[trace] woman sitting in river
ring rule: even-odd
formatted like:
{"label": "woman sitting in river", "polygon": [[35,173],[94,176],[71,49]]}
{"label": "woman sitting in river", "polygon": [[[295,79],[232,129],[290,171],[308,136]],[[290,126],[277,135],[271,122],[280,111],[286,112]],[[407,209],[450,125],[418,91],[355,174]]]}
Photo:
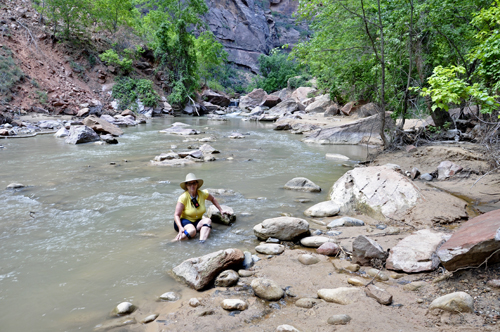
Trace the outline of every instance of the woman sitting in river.
{"label": "woman sitting in river", "polygon": [[205,190],[199,190],[205,181],[199,179],[192,173],[188,173],[185,180],[179,186],[186,191],[179,197],[176,207],[174,217],[174,229],[179,232],[173,241],[178,241],[187,239],[191,239],[196,236],[197,230],[200,234],[199,241],[203,243],[208,237],[211,231],[211,219],[203,216],[206,211],[205,200],[212,202],[222,214],[226,213],[221,207],[215,198]]}

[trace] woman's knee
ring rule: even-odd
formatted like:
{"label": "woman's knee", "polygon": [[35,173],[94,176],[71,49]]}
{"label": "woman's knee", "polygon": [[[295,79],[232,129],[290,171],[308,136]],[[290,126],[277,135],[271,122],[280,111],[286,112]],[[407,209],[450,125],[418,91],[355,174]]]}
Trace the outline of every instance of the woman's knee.
{"label": "woman's knee", "polygon": [[186,227],[184,228],[189,234],[191,238],[195,237],[197,232],[196,231],[195,227],[193,226],[191,227]]}

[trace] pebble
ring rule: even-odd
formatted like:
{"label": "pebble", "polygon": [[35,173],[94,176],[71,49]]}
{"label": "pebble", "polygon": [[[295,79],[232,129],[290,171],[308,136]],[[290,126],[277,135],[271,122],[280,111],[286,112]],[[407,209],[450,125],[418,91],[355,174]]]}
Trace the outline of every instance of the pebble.
{"label": "pebble", "polygon": [[329,231],[325,233],[327,234],[325,235],[332,236],[337,236],[343,233],[340,231]]}
{"label": "pebble", "polygon": [[154,321],[159,315],[160,314],[154,313],[156,314],[152,314],[146,317],[142,320],[141,321],[142,324],[146,324]]}
{"label": "pebble", "polygon": [[119,304],[118,304],[115,309],[114,312],[116,315],[123,315],[131,313],[135,310],[135,307],[132,303],[128,302],[123,302]]}
{"label": "pebble", "polygon": [[252,271],[240,269],[239,271],[238,269],[238,273],[240,277],[249,277],[255,274],[255,271]]}
{"label": "pebble", "polygon": [[314,298],[299,298],[295,303],[296,306],[299,307],[308,309],[311,308],[319,302],[319,300]]}
{"label": "pebble", "polygon": [[377,227],[375,228],[382,230],[386,229],[388,227],[386,225],[380,224],[375,226]]}
{"label": "pebble", "polygon": [[333,260],[332,262],[334,266],[337,270],[345,270],[351,272],[355,272],[359,271],[360,267],[361,266],[357,264],[353,264],[348,261],[344,260]]}
{"label": "pebble", "polygon": [[161,299],[159,300],[172,302],[176,301],[180,299],[180,295],[174,292],[167,292],[163,294],[159,297]]}
{"label": "pebble", "polygon": [[348,324],[351,320],[351,318],[349,315],[343,314],[339,314],[341,315],[334,315],[328,318],[327,323],[333,325],[344,325]]}
{"label": "pebble", "polygon": [[191,307],[197,307],[201,305],[201,301],[200,303],[199,299],[195,298],[191,298],[188,303]]}
{"label": "pebble", "polygon": [[284,293],[281,287],[275,282],[273,280],[261,278],[258,278],[251,281],[251,286],[256,296],[263,299],[271,301],[275,301],[280,299],[283,297]]}
{"label": "pebble", "polygon": [[387,227],[385,230],[385,234],[390,235],[396,235],[400,233],[400,229],[397,227]]}
{"label": "pebble", "polygon": [[239,299],[226,299],[222,301],[221,305],[223,309],[228,310],[237,310],[242,311],[247,309],[248,308],[248,304],[244,301]]}
{"label": "pebble", "polygon": [[487,282],[487,285],[490,287],[496,288],[500,288],[500,279],[492,279]]}
{"label": "pebble", "polygon": [[338,254],[340,250],[339,246],[336,244],[331,242],[327,242],[323,244],[315,251],[319,254],[330,256],[334,256]]}
{"label": "pebble", "polygon": [[312,255],[308,254],[301,254],[298,259],[300,263],[301,263],[305,265],[311,265],[315,264],[319,262],[319,259],[316,257]]}
{"label": "pebble", "polygon": [[353,303],[358,300],[363,292],[360,288],[352,287],[340,287],[333,289],[321,289],[317,291],[318,297],[328,302],[331,302],[339,304],[346,305]]}
{"label": "pebble", "polygon": [[290,325],[285,324],[281,325],[276,328],[276,332],[299,332],[299,330],[292,326]]}
{"label": "pebble", "polygon": [[279,244],[268,243],[264,243],[260,245],[256,247],[255,246],[255,251],[261,254],[270,255],[278,255],[284,252],[285,248],[283,245]]}
{"label": "pebble", "polygon": [[269,237],[266,241],[266,243],[270,243],[279,244],[280,242],[280,240],[276,238]]}
{"label": "pebble", "polygon": [[378,280],[383,281],[388,281],[389,279],[389,278],[385,273],[380,271],[380,270],[373,268],[369,269],[366,272],[369,276],[374,277]]}
{"label": "pebble", "polygon": [[365,282],[357,278],[348,278],[347,282],[352,285],[355,286],[364,286],[365,284]]}

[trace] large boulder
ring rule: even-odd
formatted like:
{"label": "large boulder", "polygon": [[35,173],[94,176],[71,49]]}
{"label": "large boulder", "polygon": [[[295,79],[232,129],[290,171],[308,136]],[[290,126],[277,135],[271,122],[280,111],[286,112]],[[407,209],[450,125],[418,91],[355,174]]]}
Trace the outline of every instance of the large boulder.
{"label": "large boulder", "polygon": [[261,103],[261,106],[269,107],[273,107],[282,102],[281,98],[279,96],[275,95],[267,95],[265,100]]}
{"label": "large boulder", "polygon": [[500,261],[500,252],[497,251],[500,249],[500,210],[495,210],[473,218],[465,223],[438,249],[437,254],[445,268],[452,271],[462,267],[477,267],[482,264],[488,259],[488,264]]}
{"label": "large boulder", "polygon": [[[327,144],[346,144],[350,145],[361,144],[377,144],[379,145],[383,143],[380,133],[380,114],[378,114],[364,119],[360,119],[354,122],[338,126],[328,126],[320,128],[306,135],[303,141],[308,143]],[[394,120],[390,117],[391,112],[386,112],[385,128],[389,129],[394,127]]]}
{"label": "large boulder", "polygon": [[232,267],[237,267],[243,263],[244,255],[242,251],[238,249],[231,248],[231,249],[222,250],[199,257],[186,260],[172,270],[175,277],[188,285],[192,288],[197,290],[201,290],[210,284],[219,273]]}
{"label": "large boulder", "polygon": [[210,206],[207,210],[207,216],[215,223],[226,225],[226,226],[232,224],[236,219],[236,215],[234,214],[234,210],[230,207],[225,205],[221,205],[221,207],[226,213],[222,216],[220,212],[214,205],[210,205]]}
{"label": "large boulder", "polygon": [[243,110],[250,110],[260,105],[265,101],[267,97],[267,93],[262,89],[256,89],[247,95],[240,98],[239,107]]}
{"label": "large boulder", "polygon": [[332,188],[330,197],[333,202],[340,206],[340,214],[349,214],[355,211],[362,212],[376,219],[383,221],[387,219],[392,219],[401,220],[406,212],[417,204],[423,197],[418,188],[405,176],[399,172],[399,166],[387,164],[389,165],[360,168],[356,168],[347,172],[336,182]]}
{"label": "large boulder", "polygon": [[315,101],[308,105],[305,109],[306,113],[324,113],[331,104],[332,104],[329,94],[324,94],[326,95],[322,95],[315,98]]}
{"label": "large boulder", "polygon": [[200,133],[192,128],[188,128],[184,127],[186,126],[173,124],[170,128],[168,128],[158,131],[161,133],[172,134],[185,136],[188,135],[196,135]]}
{"label": "large boulder", "polygon": [[364,118],[372,116],[377,114],[380,112],[380,108],[377,104],[373,103],[369,103],[362,106],[357,109],[357,113],[360,118]]}
{"label": "large boulder", "polygon": [[437,233],[428,229],[424,229],[416,232],[411,235],[404,238],[395,246],[390,251],[386,264],[386,268],[392,270],[403,271],[407,273],[414,273],[434,270],[438,267],[440,262],[436,252],[437,248],[446,241],[447,236],[443,233]]}
{"label": "large boulder", "polygon": [[257,224],[253,229],[255,234],[258,238],[262,240],[266,240],[270,237],[276,238],[281,240],[288,241],[301,237],[307,236],[309,233],[309,225],[307,221],[303,219],[291,217],[279,217],[275,218],[267,219],[261,223]]}
{"label": "large boulder", "polygon": [[455,292],[439,297],[432,301],[429,307],[429,310],[441,309],[442,310],[455,313],[470,312],[474,312],[474,299],[468,294],[464,292]]}
{"label": "large boulder", "polygon": [[201,98],[205,101],[215,105],[225,107],[229,106],[230,102],[230,98],[224,94],[220,93],[221,92],[216,92],[210,89],[206,89],[202,94]]}
{"label": "large boulder", "polygon": [[292,98],[298,102],[301,103],[305,101],[305,100],[309,98],[309,95],[316,92],[316,89],[311,87],[300,87],[298,88],[292,92]]}
{"label": "large boulder", "polygon": [[313,182],[310,180],[304,177],[296,177],[298,178],[294,178],[289,181],[284,185],[284,189],[311,192],[320,192],[321,188]]}
{"label": "large boulder", "polygon": [[98,117],[94,115],[89,116],[83,120],[83,124],[93,129],[96,133],[110,134],[116,137],[122,135],[123,131],[117,126],[116,125],[109,122],[102,118],[98,118]]}
{"label": "large boulder", "polygon": [[284,117],[283,116],[292,114],[299,111],[300,110],[300,106],[295,100],[291,99],[287,99],[283,101],[282,101],[273,107],[267,112],[272,115],[276,115],[280,117]]}
{"label": "large boulder", "polygon": [[78,144],[99,141],[100,139],[99,135],[92,129],[88,127],[83,125],[84,126],[72,126],[69,131],[69,134],[65,141],[66,143],[71,144]]}

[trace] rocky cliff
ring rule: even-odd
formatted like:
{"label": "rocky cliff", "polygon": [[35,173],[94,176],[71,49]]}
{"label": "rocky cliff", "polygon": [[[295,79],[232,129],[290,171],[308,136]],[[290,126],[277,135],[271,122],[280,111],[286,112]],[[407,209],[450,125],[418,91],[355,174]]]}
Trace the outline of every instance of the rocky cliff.
{"label": "rocky cliff", "polygon": [[305,23],[297,23],[293,16],[298,6],[298,0],[206,0],[210,10],[205,16],[210,29],[224,46],[228,54],[228,60],[240,67],[246,68],[257,74],[258,70],[258,55],[263,54],[268,54],[271,49],[287,44],[292,46],[309,33]]}

